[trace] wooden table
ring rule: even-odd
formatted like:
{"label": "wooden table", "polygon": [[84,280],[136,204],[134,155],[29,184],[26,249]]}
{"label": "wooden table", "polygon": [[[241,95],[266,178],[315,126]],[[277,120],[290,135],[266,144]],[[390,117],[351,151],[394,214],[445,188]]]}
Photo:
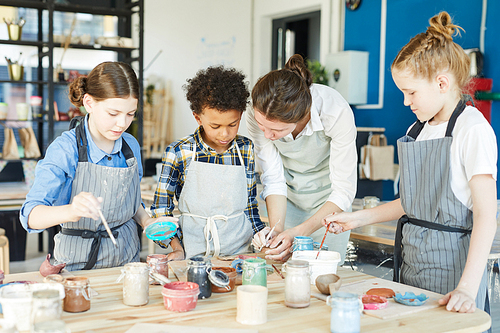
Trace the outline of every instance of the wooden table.
{"label": "wooden table", "polygon": [[[302,309],[292,309],[284,305],[284,282],[268,284],[269,291],[268,302],[268,323],[256,326],[246,326],[236,322],[236,292],[220,294],[213,294],[211,298],[199,301],[195,310],[183,313],[169,312],[164,307],[160,286],[151,286],[149,304],[139,307],[129,307],[122,303],[122,283],[116,283],[121,268],[113,268],[70,272],[76,276],[85,276],[89,278],[91,287],[100,294],[94,297],[89,311],[76,314],[63,312],[62,318],[71,332],[85,332],[91,330],[97,332],[124,332],[137,323],[148,323],[196,326],[201,327],[253,329],[263,332],[330,332],[330,316],[331,308],[323,301],[313,298],[309,307]],[[409,315],[385,320],[366,315],[361,317],[361,332],[417,332],[425,328],[426,333],[435,332],[482,332],[491,326],[491,317],[480,309],[471,314],[448,313],[443,306]],[[344,284],[357,281],[376,278],[340,266],[337,273],[343,278]],[[42,279],[38,272],[7,275],[5,281]],[[317,291],[313,285],[312,291]]]}

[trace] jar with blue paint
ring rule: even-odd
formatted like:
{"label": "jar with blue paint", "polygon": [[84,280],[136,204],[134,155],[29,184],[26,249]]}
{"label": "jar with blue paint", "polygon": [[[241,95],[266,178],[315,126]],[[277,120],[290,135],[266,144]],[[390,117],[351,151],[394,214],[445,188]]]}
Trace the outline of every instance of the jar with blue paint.
{"label": "jar with blue paint", "polygon": [[330,329],[331,333],[355,333],[360,332],[360,318],[363,308],[363,304],[356,294],[341,292],[337,292],[327,297],[327,304],[332,307]]}
{"label": "jar with blue paint", "polygon": [[304,236],[296,236],[293,241],[292,250],[293,252],[297,251],[314,250],[313,239],[312,237]]}

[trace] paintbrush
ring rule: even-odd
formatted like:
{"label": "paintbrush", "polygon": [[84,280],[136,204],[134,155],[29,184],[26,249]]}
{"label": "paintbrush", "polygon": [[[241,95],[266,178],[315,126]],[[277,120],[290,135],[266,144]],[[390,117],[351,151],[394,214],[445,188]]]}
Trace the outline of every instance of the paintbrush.
{"label": "paintbrush", "polygon": [[273,227],[269,233],[266,237],[265,242],[260,248],[259,250],[260,252],[265,245],[266,245],[270,238],[272,233],[275,229],[278,224],[280,223],[280,218],[278,221]]}
{"label": "paintbrush", "polygon": [[330,222],[326,228],[326,231],[324,236],[320,245],[320,247],[317,254],[316,259],[318,259],[319,255],[320,252],[323,246],[325,240],[328,233],[328,230],[332,222]]}
{"label": "paintbrush", "polygon": [[271,264],[271,265],[282,279],[284,279],[284,277],[278,268],[273,264]]}
{"label": "paintbrush", "polygon": [[110,238],[115,246],[118,247],[116,240],[112,233],[106,220],[103,214],[102,213],[101,209],[98,209],[98,212],[102,221],[103,225],[104,225],[107,232]]}

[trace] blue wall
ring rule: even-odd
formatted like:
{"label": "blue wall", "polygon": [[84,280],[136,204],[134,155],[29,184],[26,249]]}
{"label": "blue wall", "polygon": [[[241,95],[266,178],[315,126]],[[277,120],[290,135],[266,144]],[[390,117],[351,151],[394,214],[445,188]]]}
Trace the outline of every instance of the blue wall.
{"label": "blue wall", "polygon": [[[447,0],[443,1],[427,0],[387,0],[387,20],[384,98],[384,105],[382,109],[354,109],[356,125],[362,127],[385,127],[389,144],[396,145],[396,140],[405,134],[406,129],[417,119],[409,108],[403,105],[403,94],[398,90],[393,81],[390,72],[390,65],[400,49],[415,35],[426,30],[430,18],[441,11],[446,10],[451,15],[454,22],[464,28],[465,32],[461,32],[461,37],[456,36],[453,40],[465,49],[472,48],[479,48],[480,29],[482,10],[482,0]],[[364,0],[357,11],[346,10],[345,23],[345,50],[369,51],[368,104],[378,104],[379,80],[379,55],[381,0]],[[500,21],[497,16],[500,12],[500,1],[488,1],[486,24],[484,64],[484,76],[493,79],[493,92],[500,92],[500,43],[498,42],[500,30]],[[492,108],[491,123],[498,139],[500,135],[500,102],[493,102]],[[389,200],[393,198],[392,181],[384,181],[384,199]]]}

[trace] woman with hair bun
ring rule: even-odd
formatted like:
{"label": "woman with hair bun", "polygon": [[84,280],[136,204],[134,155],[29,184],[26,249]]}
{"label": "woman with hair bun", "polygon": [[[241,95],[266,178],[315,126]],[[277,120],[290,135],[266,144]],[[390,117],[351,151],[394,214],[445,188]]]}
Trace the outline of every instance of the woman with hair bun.
{"label": "woman with hair bun", "polygon": [[[335,90],[328,86],[312,83],[312,75],[305,64],[302,56],[295,54],[287,62],[284,69],[272,71],[259,79],[252,91],[253,110],[247,114],[248,131],[255,145],[256,158],[262,170],[261,180],[264,188],[262,195],[265,200],[271,228],[265,228],[254,236],[253,245],[258,248],[265,244],[268,235],[272,227],[276,226],[267,245],[272,249],[266,251],[266,258],[283,261],[290,257],[294,236],[312,236],[315,241],[321,242],[325,232],[321,229],[321,220],[325,215],[350,210],[356,191],[357,177],[356,130],[352,111],[346,100]],[[339,235],[329,234],[325,242],[330,250],[340,252],[343,262],[350,233]]]}
{"label": "woman with hair bun", "polygon": [[[75,270],[121,266],[129,262],[139,261],[140,246],[137,225],[144,227],[158,220],[177,221],[167,217],[152,219],[142,206],[139,184],[143,174],[139,144],[133,136],[125,132],[134,118],[137,111],[139,92],[139,83],[133,70],[128,64],[119,62],[104,62],[95,67],[87,77],[79,77],[69,86],[69,98],[76,107],[84,106],[88,114],[80,123],[54,140],[47,149],[44,159],[37,164],[34,183],[20,211],[20,219],[23,226],[28,232],[38,233],[49,227],[60,225],[62,229],[55,237],[54,257],[56,264],[66,263],[66,270]],[[103,214],[117,242],[117,247],[112,243],[101,220],[99,210]]]}
{"label": "woman with hair bun", "polygon": [[392,64],[392,75],[397,87],[404,93],[404,104],[410,107],[418,119],[408,130],[406,135],[398,140],[398,149],[401,174],[400,188],[401,198],[371,209],[325,217],[323,222],[325,226],[332,222],[330,232],[338,233],[369,224],[399,219],[395,243],[394,280],[445,295],[439,302],[449,311],[464,312],[474,312],[476,307],[489,313],[486,264],[496,230],[497,198],[496,194],[497,156],[497,145],[495,133],[480,111],[473,106],[466,105],[467,97],[462,94],[468,82],[470,61],[462,48],[452,40],[460,27],[453,23],[448,13],[442,12],[430,19],[430,25],[425,33],[421,33],[414,37],[400,51]]}

